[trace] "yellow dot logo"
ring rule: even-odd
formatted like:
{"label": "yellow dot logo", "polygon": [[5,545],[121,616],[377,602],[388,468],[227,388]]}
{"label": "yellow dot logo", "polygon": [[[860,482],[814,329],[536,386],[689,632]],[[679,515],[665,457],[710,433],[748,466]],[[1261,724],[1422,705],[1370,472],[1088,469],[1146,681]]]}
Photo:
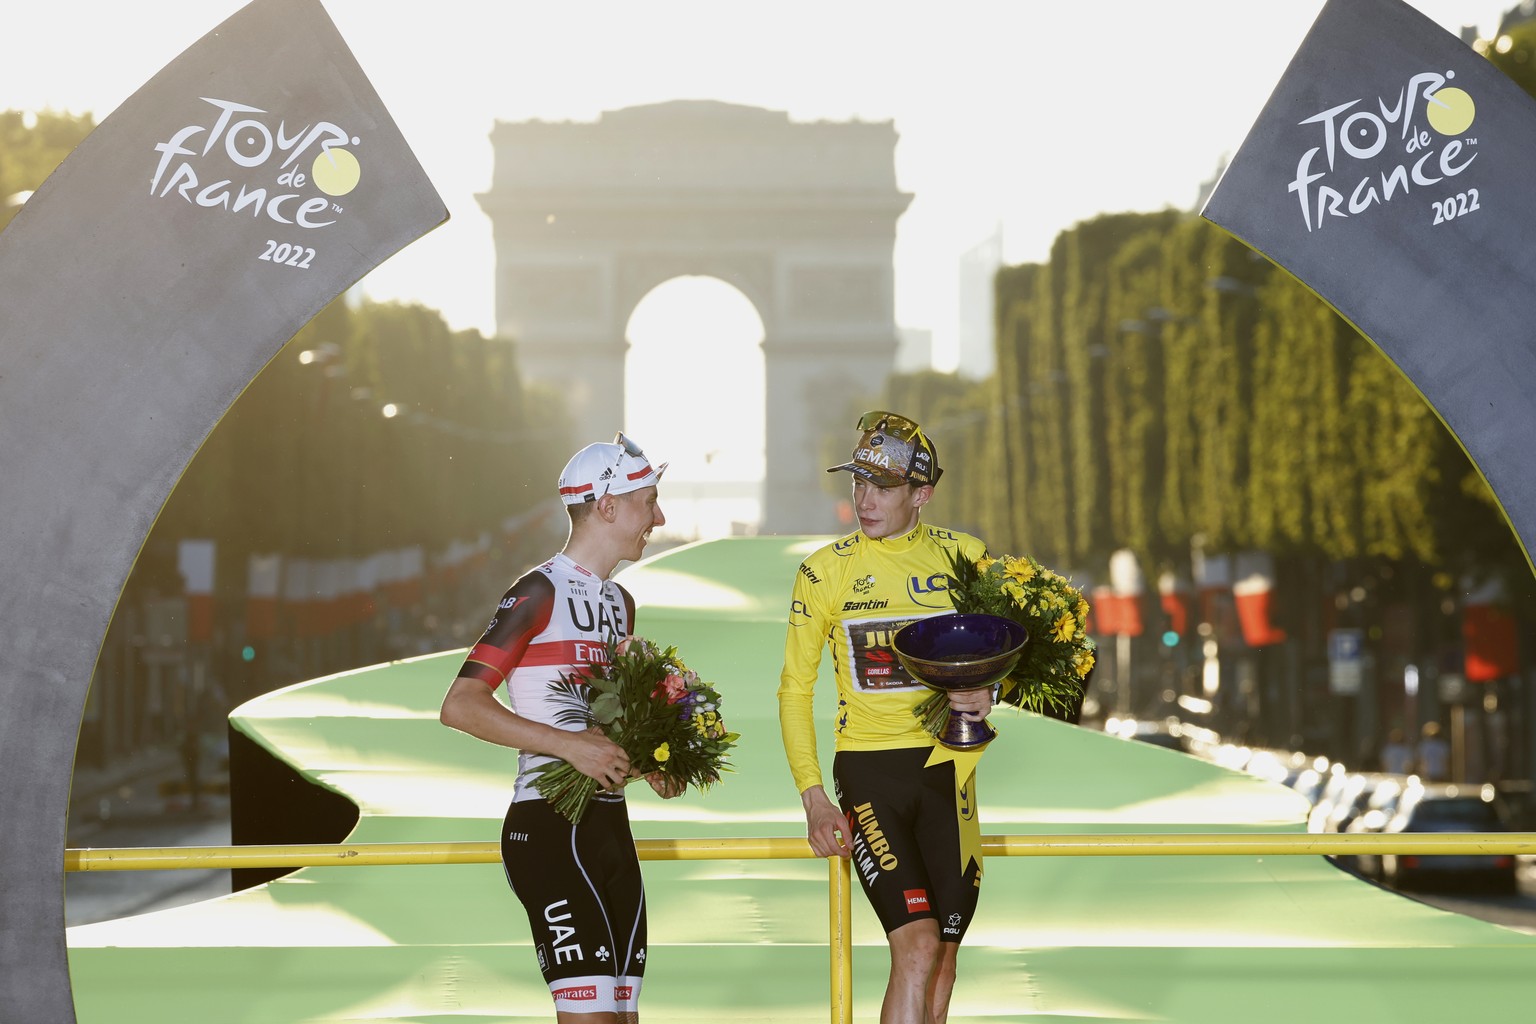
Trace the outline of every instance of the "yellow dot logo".
{"label": "yellow dot logo", "polygon": [[343,196],[353,190],[359,182],[361,169],[357,158],[346,149],[333,148],[318,155],[312,164],[312,180],[320,190],[331,196]]}
{"label": "yellow dot logo", "polygon": [[1432,128],[1443,136],[1456,136],[1464,132],[1472,123],[1475,117],[1475,104],[1470,95],[1460,88],[1448,87],[1439,90],[1429,97],[1426,112],[1427,119]]}

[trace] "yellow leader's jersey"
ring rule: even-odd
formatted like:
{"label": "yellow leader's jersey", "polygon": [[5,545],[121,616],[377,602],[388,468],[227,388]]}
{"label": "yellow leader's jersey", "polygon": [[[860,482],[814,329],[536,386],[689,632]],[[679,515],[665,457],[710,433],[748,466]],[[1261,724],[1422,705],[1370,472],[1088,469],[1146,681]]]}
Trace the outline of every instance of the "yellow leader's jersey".
{"label": "yellow leader's jersey", "polygon": [[816,748],[813,697],[824,645],[831,648],[839,699],[835,723],[836,750],[874,750],[929,746],[933,744],[911,711],[930,691],[907,674],[891,646],[895,632],[913,620],[954,611],[946,585],[954,551],[974,560],[985,554],[985,544],[971,535],[920,524],[900,537],[873,540],[858,531],[815,551],[800,564],[792,594],[781,683],[778,693],[783,740],[798,791],[823,784]]}

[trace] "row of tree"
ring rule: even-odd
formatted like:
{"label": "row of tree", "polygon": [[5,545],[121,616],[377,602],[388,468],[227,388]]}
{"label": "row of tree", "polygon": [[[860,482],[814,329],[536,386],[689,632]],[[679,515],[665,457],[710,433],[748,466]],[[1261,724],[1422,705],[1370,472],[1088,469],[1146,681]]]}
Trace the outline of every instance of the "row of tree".
{"label": "row of tree", "polygon": [[[291,584],[309,588],[336,577],[311,570],[312,566],[361,565],[383,552],[408,552],[415,592],[431,584],[435,565],[495,557],[507,543],[501,528],[552,502],[553,483],[569,447],[570,420],[560,397],[523,384],[510,340],[451,330],[438,312],[418,305],[380,304],[345,296],[327,306],[280,350],[214,426],[169,498],[140,553],[107,639],[104,664],[129,665],[134,650],[154,641],[146,624],[164,619],[150,612],[184,593],[184,540],[213,540],[214,632],[238,653],[247,618],[254,555],[279,568],[277,598],[299,606]],[[10,221],[53,170],[95,126],[90,114],[0,112],[0,228]],[[290,648],[286,670],[297,676],[265,674],[260,681],[274,685],[349,666],[333,660],[361,653],[356,646],[301,643],[293,615],[282,615],[270,645]],[[386,627],[440,631],[442,625],[418,609]],[[477,610],[496,594],[489,590],[475,595]],[[302,596],[334,602],[337,595],[315,593]]]}
{"label": "row of tree", "polygon": [[[1277,744],[1305,741],[1317,751],[1350,758],[1388,727],[1443,717],[1441,677],[1511,678],[1520,666],[1510,631],[1529,630],[1536,608],[1531,568],[1494,497],[1456,439],[1392,362],[1312,292],[1220,229],[1190,213],[1168,212],[1104,215],[1059,234],[1046,263],[1004,267],[996,280],[996,374],[976,383],[937,373],[899,376],[887,385],[888,407],[918,415],[934,436],[945,473],[930,518],[982,536],[993,551],[1028,552],[1091,587],[1112,583],[1112,554],[1129,549],[1142,569],[1144,631],[1132,658],[1119,643],[1102,653],[1101,682],[1120,710],[1150,714],[1160,693],[1200,691],[1198,626],[1216,608],[1209,637],[1244,662],[1253,698],[1225,685],[1213,723]],[[1237,636],[1230,628],[1243,609],[1197,604],[1184,633],[1157,643],[1176,618],[1156,592],[1164,576],[1188,593],[1214,555],[1226,565],[1268,564],[1268,621]],[[1335,629],[1359,629],[1374,669],[1355,702],[1341,710],[1333,695],[1328,642]],[[1518,686],[1506,693],[1517,716],[1536,714]],[[1414,696],[1404,679],[1423,677],[1423,696]]]}
{"label": "row of tree", "polygon": [[[999,548],[1026,549],[1062,566],[1102,567],[1113,550],[1130,547],[1151,567],[1188,571],[1191,544],[1214,551],[1261,548],[1292,559],[1350,565],[1357,576],[1398,565],[1424,573],[1439,591],[1450,593],[1467,577],[1501,576],[1511,604],[1528,615],[1534,610],[1531,567],[1491,492],[1459,444],[1396,366],[1319,297],[1230,235],[1192,214],[1171,211],[1102,215],[1058,235],[1047,263],[1004,267],[996,281],[997,374],[974,385],[938,373],[898,377],[887,390],[893,407],[921,409],[947,439],[945,465],[958,468],[936,499],[937,510],[974,528]],[[1507,27],[1507,40],[1484,55],[1526,91],[1536,96],[1536,20]]]}
{"label": "row of tree", "polygon": [[277,552],[304,559],[353,558],[409,546],[440,552],[456,541],[469,541],[550,498],[570,430],[564,406],[553,396],[523,387],[511,343],[472,331],[451,331],[437,312],[415,305],[362,303],[354,306],[338,299],[300,330],[244,392],[212,431],[176,488],[155,530],[167,537],[205,536],[231,539],[228,556],[237,562],[248,553]]}
{"label": "row of tree", "polygon": [[1116,549],[1134,549],[1149,567],[1188,571],[1192,543],[1214,552],[1254,548],[1335,562],[1378,560],[1427,567],[1447,589],[1460,574],[1507,570],[1515,583],[1531,575],[1496,502],[1460,445],[1392,363],[1312,292],[1218,228],[1189,213],[1169,212],[1105,215],[1061,233],[1047,263],[1003,267],[996,282],[997,373],[974,385],[935,373],[893,380],[888,397],[894,406],[923,409],[944,441],[944,464],[956,468],[939,498],[949,519],[963,520],[999,548],[1026,549],[1051,563],[1085,569],[1104,565]]}

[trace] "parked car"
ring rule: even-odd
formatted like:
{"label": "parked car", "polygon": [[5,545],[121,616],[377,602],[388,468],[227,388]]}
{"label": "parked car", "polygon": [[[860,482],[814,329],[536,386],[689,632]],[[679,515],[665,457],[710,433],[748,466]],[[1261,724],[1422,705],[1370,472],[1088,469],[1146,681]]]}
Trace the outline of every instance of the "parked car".
{"label": "parked car", "polygon": [[1324,824],[1333,807],[1339,800],[1350,783],[1352,774],[1342,764],[1334,763],[1327,772],[1315,799],[1308,818],[1307,832],[1325,832]]}
{"label": "parked car", "polygon": [[1326,765],[1321,767],[1308,766],[1297,771],[1294,776],[1288,779],[1286,784],[1303,796],[1309,805],[1315,805],[1319,800],[1330,777]]}
{"label": "parked car", "polygon": [[[1393,814],[1383,827],[1383,834],[1404,833],[1492,833],[1509,831],[1506,814],[1493,786],[1439,783],[1417,784],[1406,787]],[[1513,854],[1383,854],[1379,862],[1380,878],[1388,885],[1401,888],[1481,884],[1507,893],[1517,890],[1517,862]]]}
{"label": "parked car", "polygon": [[[1418,785],[1418,780],[1412,776],[1388,774],[1379,778],[1369,790],[1362,808],[1349,819],[1342,830],[1346,834],[1380,834],[1395,812],[1403,795],[1409,787]],[[1339,866],[1371,878],[1380,878],[1380,856],[1374,854],[1356,855],[1342,854],[1333,859]]]}
{"label": "parked car", "polygon": [[[1388,794],[1401,788],[1409,777],[1377,772],[1353,772],[1346,775],[1343,783],[1332,795],[1327,807],[1314,815],[1315,821],[1309,819],[1309,830],[1314,831],[1340,833],[1345,831],[1351,823],[1368,809],[1372,797],[1378,788],[1385,787]],[[1317,828],[1310,827],[1315,823]]]}

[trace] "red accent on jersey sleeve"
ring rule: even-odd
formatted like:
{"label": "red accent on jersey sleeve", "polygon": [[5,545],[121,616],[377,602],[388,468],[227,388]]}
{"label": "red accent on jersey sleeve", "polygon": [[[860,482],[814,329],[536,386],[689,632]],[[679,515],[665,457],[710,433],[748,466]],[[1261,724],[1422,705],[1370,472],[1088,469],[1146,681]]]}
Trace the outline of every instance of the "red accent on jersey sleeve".
{"label": "red accent on jersey sleeve", "polygon": [[504,609],[469,653],[459,674],[481,679],[494,688],[500,685],[522,661],[533,638],[547,627],[553,607],[553,589],[544,577],[530,573],[515,584],[508,596],[513,598],[512,606]]}

